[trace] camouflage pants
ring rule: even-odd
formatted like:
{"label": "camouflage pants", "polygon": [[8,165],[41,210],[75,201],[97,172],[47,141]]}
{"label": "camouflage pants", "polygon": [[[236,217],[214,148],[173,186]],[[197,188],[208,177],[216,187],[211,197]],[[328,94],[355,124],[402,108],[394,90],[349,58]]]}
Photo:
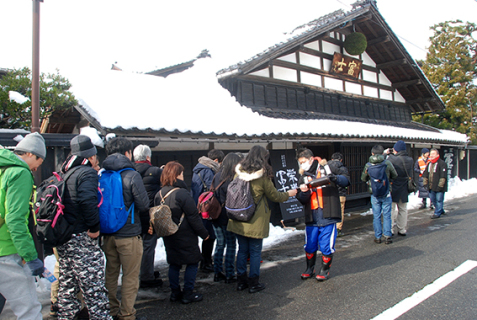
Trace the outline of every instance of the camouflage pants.
{"label": "camouflage pants", "polygon": [[90,238],[86,232],[74,235],[67,243],[57,247],[59,258],[59,270],[58,317],[59,320],[68,319],[73,319],[76,314],[80,311],[81,305],[77,298],[77,294],[80,290],[83,293],[84,301],[89,311],[90,319],[112,319],[109,313],[109,304],[108,295],[105,285],[104,262],[104,257],[97,240]]}

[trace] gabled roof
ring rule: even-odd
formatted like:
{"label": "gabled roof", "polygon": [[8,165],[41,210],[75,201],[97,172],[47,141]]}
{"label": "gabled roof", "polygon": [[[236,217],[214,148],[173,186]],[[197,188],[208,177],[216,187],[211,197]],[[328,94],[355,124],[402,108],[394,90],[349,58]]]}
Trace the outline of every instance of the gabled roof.
{"label": "gabled roof", "polygon": [[[285,41],[275,45],[247,60],[228,67],[217,72],[219,79],[244,75],[268,66],[269,62],[274,59],[298,49],[302,45],[319,38],[326,37],[328,32],[335,31],[348,34],[354,29],[364,34],[369,42],[366,52],[376,64],[377,68],[381,70],[392,83],[394,88],[400,92],[413,112],[418,113],[438,111],[446,107],[420,68],[396,36],[377,9],[374,0],[364,0],[356,3],[349,12],[339,10],[312,21],[296,28],[290,33],[290,37]],[[331,39],[336,42],[340,40]]]}

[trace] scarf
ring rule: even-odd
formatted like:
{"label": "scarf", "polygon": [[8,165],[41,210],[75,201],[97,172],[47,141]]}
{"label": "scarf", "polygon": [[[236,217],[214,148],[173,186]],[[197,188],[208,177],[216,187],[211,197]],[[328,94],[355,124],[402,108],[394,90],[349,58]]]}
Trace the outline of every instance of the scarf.
{"label": "scarf", "polygon": [[91,166],[91,165],[90,161],[86,158],[81,157],[74,155],[70,155],[63,164],[61,170],[62,173],[65,173],[72,168],[80,165],[84,165]]}
{"label": "scarf", "polygon": [[439,160],[440,156],[438,154],[437,157],[432,160],[429,161],[434,164]]}
{"label": "scarf", "polygon": [[146,163],[152,166],[151,162],[147,160],[143,160],[145,161],[135,161],[135,163],[141,164],[142,163]]}
{"label": "scarf", "polygon": [[213,170],[214,174],[215,173],[219,170],[219,163],[215,162],[209,158],[205,156],[203,156],[199,158],[198,163],[199,163]]}

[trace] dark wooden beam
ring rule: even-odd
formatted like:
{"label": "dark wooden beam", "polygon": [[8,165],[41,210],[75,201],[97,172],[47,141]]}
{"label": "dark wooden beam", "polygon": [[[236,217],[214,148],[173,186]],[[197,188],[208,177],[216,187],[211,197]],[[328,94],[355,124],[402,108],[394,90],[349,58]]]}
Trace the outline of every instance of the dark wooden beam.
{"label": "dark wooden beam", "polygon": [[[303,46],[301,47],[300,47],[299,51],[305,53],[319,57],[331,60],[333,60],[333,55],[322,52],[309,48]],[[379,74],[380,70],[374,67],[362,64],[362,69],[375,72]]]}
{"label": "dark wooden beam", "polygon": [[379,69],[384,69],[393,67],[398,66],[402,64],[406,64],[408,62],[404,59],[398,59],[396,60],[387,62],[375,65]]}
{"label": "dark wooden beam", "polygon": [[434,97],[426,97],[424,98],[420,98],[412,100],[409,100],[405,102],[408,104],[419,104],[427,102],[431,102],[434,101]]}
{"label": "dark wooden beam", "polygon": [[344,42],[335,38],[331,37],[328,33],[327,35],[321,38],[323,40],[339,46],[343,46]]}
{"label": "dark wooden beam", "polygon": [[422,84],[421,80],[419,79],[412,79],[414,80],[403,81],[394,83],[391,85],[395,88],[400,88],[409,86],[413,85],[417,85]]}
{"label": "dark wooden beam", "polygon": [[373,46],[379,43],[383,43],[391,41],[390,40],[390,38],[387,34],[386,36],[375,38],[368,41],[367,40],[367,45],[369,46]]}
{"label": "dark wooden beam", "polygon": [[61,117],[53,116],[55,117],[50,117],[49,120],[50,124],[56,123],[59,124],[74,124],[78,123],[81,119],[81,117],[79,116],[71,116]]}

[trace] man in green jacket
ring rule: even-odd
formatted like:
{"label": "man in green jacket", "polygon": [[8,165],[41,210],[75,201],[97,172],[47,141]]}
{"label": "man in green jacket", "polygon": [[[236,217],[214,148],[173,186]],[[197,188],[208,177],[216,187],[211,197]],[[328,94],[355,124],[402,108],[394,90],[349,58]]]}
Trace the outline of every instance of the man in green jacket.
{"label": "man in green jacket", "polygon": [[37,133],[27,134],[17,145],[13,153],[6,149],[0,149],[0,291],[9,303],[13,312],[19,320],[42,320],[41,305],[38,300],[33,276],[39,276],[44,270],[43,262],[39,259],[28,224],[31,212],[30,205],[34,182],[32,172],[37,170],[46,156],[46,149],[43,137]]}

